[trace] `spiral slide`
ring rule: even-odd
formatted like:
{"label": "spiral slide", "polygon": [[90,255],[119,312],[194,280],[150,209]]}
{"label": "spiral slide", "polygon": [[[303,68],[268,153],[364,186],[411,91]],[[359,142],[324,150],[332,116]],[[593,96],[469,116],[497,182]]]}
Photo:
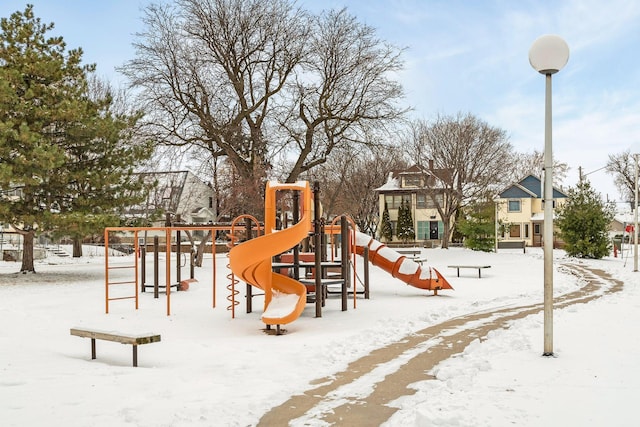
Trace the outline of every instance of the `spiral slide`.
{"label": "spiral slide", "polygon": [[[265,294],[265,303],[262,321],[268,325],[281,325],[293,322],[300,316],[305,307],[307,290],[303,284],[287,276],[272,271],[272,257],[288,250],[303,240],[308,234],[311,224],[312,195],[308,182],[304,181],[288,184],[273,182],[267,182],[265,198],[265,235],[247,241],[233,247],[229,252],[230,267],[233,273],[244,281],[263,290]],[[280,190],[295,190],[303,192],[301,199],[303,204],[301,219],[297,224],[282,230],[275,230],[276,206],[276,193]]]}
{"label": "spiral slide", "polygon": [[373,264],[388,272],[395,278],[397,278],[414,287],[427,290],[432,290],[436,295],[438,290],[447,289],[453,289],[444,277],[434,268],[428,267],[424,268],[413,260],[407,258],[380,242],[365,234],[360,232],[356,232],[356,252],[362,256],[365,247],[369,247],[369,261]]}

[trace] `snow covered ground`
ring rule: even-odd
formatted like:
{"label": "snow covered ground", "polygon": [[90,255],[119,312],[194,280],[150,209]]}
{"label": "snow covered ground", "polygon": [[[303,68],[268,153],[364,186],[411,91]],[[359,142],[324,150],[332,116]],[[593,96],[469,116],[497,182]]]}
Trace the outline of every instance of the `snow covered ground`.
{"label": "snow covered ground", "polygon": [[[310,303],[300,319],[286,326],[286,335],[274,336],[261,332],[262,297],[254,297],[254,312],[247,315],[242,297],[232,320],[228,301],[226,256],[216,256],[216,308],[212,308],[212,258],[205,259],[188,291],[171,294],[171,316],[166,315],[166,296],[154,299],[151,291],[140,295],[140,309],[135,310],[132,300],[111,301],[109,314],[105,314],[104,257],[97,255],[74,259],[51,256],[36,264],[37,274],[17,274],[19,263],[0,262],[0,412],[3,426],[255,426],[265,412],[310,388],[313,381],[345,369],[348,363],[409,334],[464,314],[541,302],[543,293],[542,249],[535,248],[485,253],[456,249],[423,249],[422,255],[449,280],[455,290],[441,292],[438,296],[406,285],[371,265],[371,300],[349,301],[349,310],[342,313],[339,297],[328,300],[321,319],[315,317],[315,306]],[[399,409],[384,426],[460,426],[637,425],[635,399],[640,393],[640,336],[636,330],[640,322],[640,273],[633,272],[633,259],[574,260],[557,250],[554,289],[557,296],[580,289],[586,282],[560,265],[569,262],[597,268],[624,282],[624,289],[587,303],[554,310],[554,357],[543,357],[543,316],[541,312],[510,323],[508,328],[490,332],[488,340],[475,340],[462,353],[438,365],[431,372],[437,379],[415,383],[416,394],[392,402]],[[162,342],[139,346],[137,369],[131,366],[131,347],[98,340],[96,360],[90,360],[90,340],[69,335],[69,329],[75,326],[130,332],[153,332],[161,334]],[[475,271],[463,270],[458,278],[451,264],[490,264],[479,279]],[[308,417],[291,421],[290,425],[323,426],[325,422]],[[111,265],[131,265],[133,257],[110,258]],[[114,270],[125,279],[131,269]]]}

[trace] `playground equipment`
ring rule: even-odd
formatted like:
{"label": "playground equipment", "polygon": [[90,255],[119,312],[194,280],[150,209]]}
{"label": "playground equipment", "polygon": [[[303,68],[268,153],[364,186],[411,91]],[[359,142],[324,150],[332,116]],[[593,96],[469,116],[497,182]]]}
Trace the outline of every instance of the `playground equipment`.
{"label": "playground equipment", "polygon": [[434,268],[428,267],[425,268],[413,260],[388,247],[382,243],[365,234],[356,231],[356,250],[358,254],[362,254],[365,247],[369,247],[369,259],[371,263],[390,273],[393,277],[397,278],[414,287],[432,291],[437,295],[438,290],[447,289],[453,289],[443,276]]}
{"label": "playground equipment", "polygon": [[[265,194],[265,234],[231,248],[229,255],[230,267],[234,274],[246,282],[263,290],[265,294],[264,311],[262,315],[262,321],[267,325],[276,325],[279,333],[280,325],[290,323],[299,317],[306,305],[307,289],[305,285],[298,281],[285,275],[272,271],[272,257],[290,249],[308,236],[311,225],[311,190],[308,182],[299,182],[291,184],[281,184],[268,181]],[[276,231],[276,190],[297,190],[303,192],[302,203],[302,216],[298,223],[288,228]]]}
{"label": "playground equipment", "polygon": [[[272,260],[276,256],[297,247],[302,240],[308,237],[311,230],[311,208],[312,194],[308,182],[301,181],[294,183],[267,182],[265,194],[265,234],[231,248],[229,258],[231,271],[242,280],[264,291],[265,299],[262,320],[268,327],[275,325],[279,334],[281,325],[287,324],[297,319],[305,308],[308,289],[303,279],[293,278],[281,273],[277,267],[275,272]],[[440,289],[452,289],[452,287],[436,269],[424,267],[363,233],[355,232],[355,246],[357,254],[369,253],[370,262],[388,272],[393,276],[414,287],[432,291],[436,294]],[[291,227],[280,230],[276,230],[276,191],[295,190],[302,193],[302,215],[299,221]],[[314,289],[317,308],[324,294],[324,288],[319,277],[321,266],[318,256],[315,256],[315,271],[316,285]],[[321,243],[317,219],[314,223],[315,251],[320,250]],[[330,225],[328,233],[336,233],[341,227]],[[343,239],[343,246],[349,245],[348,239]],[[343,254],[343,259],[349,257],[349,253]]]}
{"label": "playground equipment", "polygon": [[[180,277],[180,232],[190,230],[209,230],[214,237],[217,231],[223,231],[230,240],[228,286],[230,304],[227,308],[234,318],[239,292],[236,287],[240,280],[246,282],[247,313],[251,313],[252,287],[263,290],[264,308],[261,319],[269,329],[276,324],[276,333],[280,335],[280,326],[293,322],[299,317],[310,300],[314,300],[316,307],[316,317],[320,317],[328,293],[340,293],[342,297],[342,311],[347,310],[347,294],[352,293],[355,309],[357,293],[362,293],[365,299],[369,297],[368,276],[368,261],[386,271],[394,277],[417,288],[436,292],[453,288],[436,269],[424,266],[409,257],[358,231],[354,222],[343,215],[326,226],[318,214],[320,210],[318,183],[312,192],[308,182],[282,183],[267,182],[265,193],[265,218],[263,228],[255,218],[247,214],[236,218],[231,225],[172,226],[160,227],[105,227],[105,306],[108,314],[110,301],[133,298],[138,309],[139,289],[145,290],[145,264],[135,255],[133,265],[109,265],[109,235],[113,232],[133,233],[134,253],[144,255],[139,234],[144,231],[164,235],[165,249],[165,290],[167,315],[171,313],[171,289],[194,279],[193,268],[190,279],[183,281]],[[292,211],[294,223],[287,227],[287,217],[283,220],[285,227],[280,230],[277,221],[277,194],[280,190],[293,193]],[[362,255],[365,261],[363,290],[357,291],[355,282],[351,290],[351,280],[359,280],[356,265],[356,255]],[[134,269],[133,280],[115,281],[110,278],[110,270],[122,268]],[[162,252],[156,237],[154,241],[155,296],[158,297],[158,254]],[[176,235],[176,281],[172,283],[172,237]],[[216,258],[214,248],[212,281],[213,307],[216,307]],[[134,284],[133,296],[125,292],[111,293],[111,287]],[[340,261],[334,260],[334,237],[340,235]],[[299,253],[302,244],[307,245],[311,236],[314,252]],[[327,242],[322,239],[331,235],[331,260],[326,259]],[[274,258],[283,260],[288,257],[287,262],[274,264]],[[242,233],[244,242],[236,243]],[[305,269],[304,277],[300,277],[300,269]],[[328,277],[330,268],[335,276]],[[244,219],[244,229],[239,225]]]}
{"label": "playground equipment", "polygon": [[[232,221],[228,237],[230,241],[227,246],[232,247],[237,243],[238,238],[236,234],[242,228],[244,229],[245,237],[246,239],[250,239],[254,232],[254,228],[251,224],[256,224],[255,230],[256,236],[260,236],[263,228],[255,217],[251,215],[245,214],[237,217]],[[235,309],[239,302],[236,297],[240,292],[236,287],[239,283],[239,281],[231,271],[226,277],[229,282],[226,289],[230,292],[226,297],[230,304],[227,308],[230,312],[231,310],[232,318],[235,318]],[[252,312],[252,297],[253,297],[251,285],[247,283],[246,288],[246,295],[247,313]],[[244,222],[244,227],[239,227],[240,222]],[[230,265],[227,263],[226,268],[231,269]]]}
{"label": "playground equipment", "polygon": [[[162,250],[154,237],[154,296],[158,298],[158,289],[163,287],[166,297],[166,307],[167,315],[171,314],[171,289],[183,287],[194,280],[192,273],[190,279],[182,280],[180,276],[181,265],[180,252],[180,231],[210,230],[213,237],[217,231],[230,231],[230,226],[177,226],[155,227],[107,227],[104,232],[105,250],[105,312],[109,313],[110,301],[133,299],[135,303],[135,309],[139,309],[139,290],[144,291],[146,287],[152,287],[145,284],[146,264],[140,261],[141,257],[135,256],[132,264],[120,265],[111,265],[109,257],[109,242],[111,233],[133,233],[134,254],[143,254],[147,251],[141,245],[140,234],[145,232],[158,234],[164,238],[165,250],[165,285],[158,285],[159,272],[158,268],[159,264],[158,256]],[[132,277],[128,280],[112,280],[112,270],[133,270]],[[171,261],[172,257],[172,238],[176,234],[176,281],[172,281]],[[216,306],[215,276],[216,272],[215,255],[213,258],[213,269],[212,282],[213,296],[212,307]],[[127,291],[126,285],[133,285],[133,291]],[[115,292],[113,288],[119,289]]]}

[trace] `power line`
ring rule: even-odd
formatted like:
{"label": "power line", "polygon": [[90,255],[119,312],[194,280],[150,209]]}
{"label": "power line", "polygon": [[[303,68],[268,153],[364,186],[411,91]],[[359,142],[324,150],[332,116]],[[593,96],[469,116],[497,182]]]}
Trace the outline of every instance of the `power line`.
{"label": "power line", "polygon": [[583,174],[582,172],[582,168],[583,167],[579,166],[579,181],[582,182],[583,178],[589,175],[604,169],[606,169],[607,166],[606,165],[602,167],[590,172]]}

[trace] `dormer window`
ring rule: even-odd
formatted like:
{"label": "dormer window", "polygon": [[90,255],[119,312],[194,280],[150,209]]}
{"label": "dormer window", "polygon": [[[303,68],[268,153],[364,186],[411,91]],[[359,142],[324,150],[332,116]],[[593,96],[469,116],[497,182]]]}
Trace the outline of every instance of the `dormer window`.
{"label": "dormer window", "polygon": [[404,179],[404,186],[407,187],[417,187],[421,186],[421,177],[419,176],[405,176]]}

